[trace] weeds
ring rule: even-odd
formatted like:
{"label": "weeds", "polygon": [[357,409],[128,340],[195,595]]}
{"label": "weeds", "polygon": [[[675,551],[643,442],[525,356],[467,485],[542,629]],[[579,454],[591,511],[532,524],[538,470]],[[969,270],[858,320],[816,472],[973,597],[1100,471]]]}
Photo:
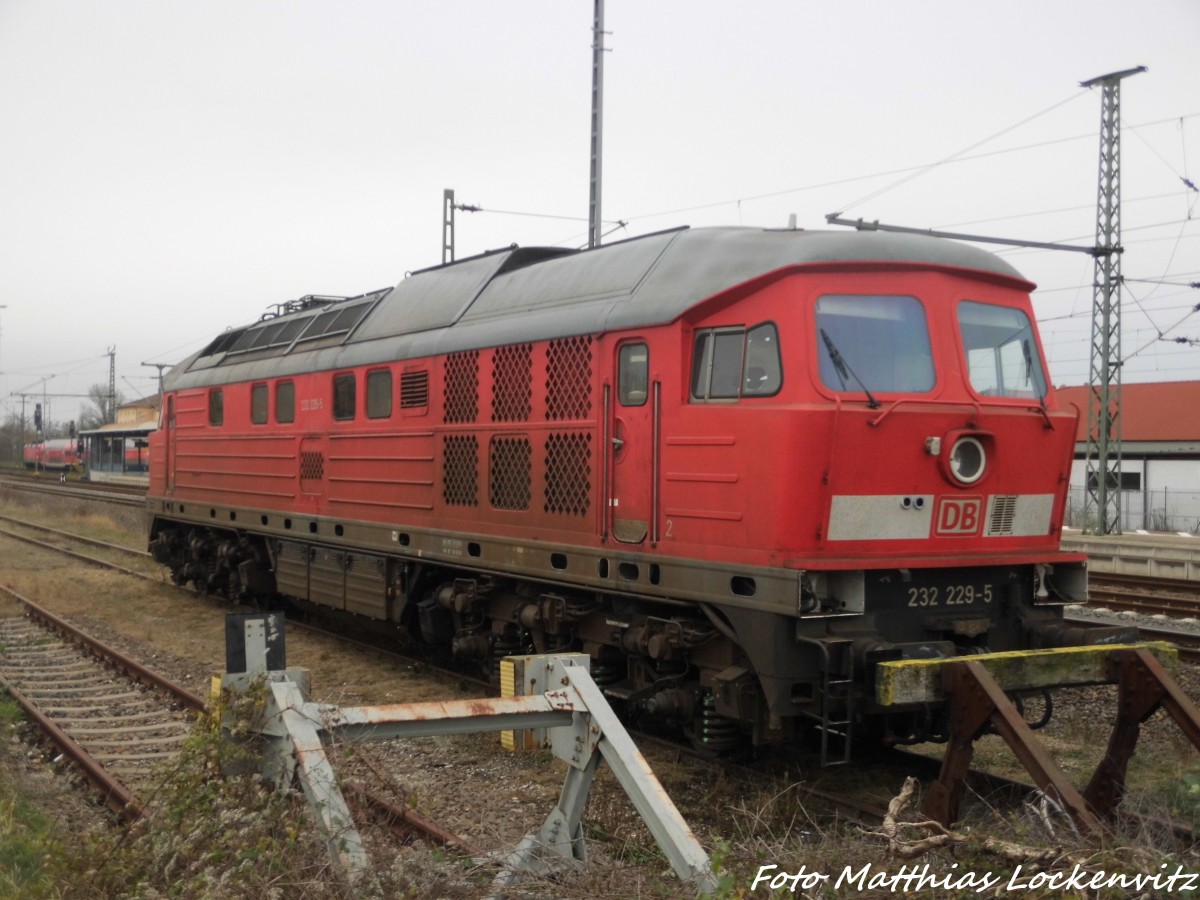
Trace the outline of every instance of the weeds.
{"label": "weeds", "polygon": [[[236,742],[223,740],[220,731],[208,720],[195,727],[174,767],[163,776],[159,789],[146,800],[146,817],[131,829],[101,828],[69,839],[56,832],[62,826],[46,819],[16,793],[6,776],[0,783],[0,899],[97,900],[117,897],[147,900],[176,897],[216,900],[239,898],[294,900],[474,895],[459,893],[456,887],[466,876],[437,861],[408,859],[350,886],[330,863],[327,847],[302,796],[292,791],[278,791],[257,773],[224,776],[223,772],[248,772],[247,750]],[[10,723],[21,718],[12,702],[0,704],[0,721]],[[235,706],[234,716],[253,715],[254,701]]]}
{"label": "weeds", "polygon": [[[54,885],[54,874],[67,860],[63,846],[56,833],[55,824],[20,792],[8,768],[0,768],[0,899],[9,900],[58,897]],[[0,695],[0,740],[7,742],[13,741],[15,725],[21,720],[21,708],[5,693]]]}

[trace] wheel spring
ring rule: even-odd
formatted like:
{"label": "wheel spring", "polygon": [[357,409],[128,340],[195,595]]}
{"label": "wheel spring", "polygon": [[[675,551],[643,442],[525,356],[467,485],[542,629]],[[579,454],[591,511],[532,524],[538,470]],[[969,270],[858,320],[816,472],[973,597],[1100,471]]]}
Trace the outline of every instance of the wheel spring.
{"label": "wheel spring", "polygon": [[590,674],[594,682],[600,686],[610,685],[620,681],[624,674],[621,667],[615,664],[592,659],[590,666]]}
{"label": "wheel spring", "polygon": [[721,750],[728,749],[737,745],[741,741],[740,728],[736,721],[715,712],[715,697],[710,693],[706,693],[703,698],[701,714],[701,741],[704,746],[714,749]]}

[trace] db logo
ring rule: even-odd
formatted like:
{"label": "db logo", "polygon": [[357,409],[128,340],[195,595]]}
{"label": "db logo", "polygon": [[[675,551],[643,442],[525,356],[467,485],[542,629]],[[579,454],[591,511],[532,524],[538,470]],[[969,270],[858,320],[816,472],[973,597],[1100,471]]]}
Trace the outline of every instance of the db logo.
{"label": "db logo", "polygon": [[977,535],[981,529],[983,501],[981,497],[972,497],[954,498],[942,497],[938,502],[935,519],[935,535]]}

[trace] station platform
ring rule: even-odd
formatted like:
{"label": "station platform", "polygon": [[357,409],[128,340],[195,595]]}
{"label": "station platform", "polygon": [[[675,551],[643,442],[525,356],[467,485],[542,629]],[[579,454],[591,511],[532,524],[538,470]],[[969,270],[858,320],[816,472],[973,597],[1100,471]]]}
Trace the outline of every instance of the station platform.
{"label": "station platform", "polygon": [[1137,531],[1105,536],[1091,535],[1070,529],[1064,529],[1061,542],[1063,550],[1087,553],[1089,560],[1089,571],[1094,574],[1116,574],[1187,580],[1200,582],[1200,535],[1185,533],[1156,533]]}

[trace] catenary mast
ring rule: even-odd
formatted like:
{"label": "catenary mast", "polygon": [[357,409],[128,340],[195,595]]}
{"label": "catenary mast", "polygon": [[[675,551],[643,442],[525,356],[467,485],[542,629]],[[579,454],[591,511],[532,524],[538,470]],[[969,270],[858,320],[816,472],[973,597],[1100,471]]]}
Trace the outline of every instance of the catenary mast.
{"label": "catenary mast", "polygon": [[1101,535],[1121,532],[1121,428],[1120,411],[1121,377],[1120,292],[1121,280],[1120,187],[1120,123],[1119,98],[1120,82],[1126,77],[1146,71],[1144,66],[1103,75],[1081,83],[1082,87],[1100,87],[1102,104],[1099,176],[1087,434],[1084,518],[1087,529]]}
{"label": "catenary mast", "polygon": [[593,66],[591,128],[589,230],[588,247],[598,247],[601,242],[602,124],[603,114],[603,58],[606,51],[604,44],[604,0],[595,0],[593,34]]}

